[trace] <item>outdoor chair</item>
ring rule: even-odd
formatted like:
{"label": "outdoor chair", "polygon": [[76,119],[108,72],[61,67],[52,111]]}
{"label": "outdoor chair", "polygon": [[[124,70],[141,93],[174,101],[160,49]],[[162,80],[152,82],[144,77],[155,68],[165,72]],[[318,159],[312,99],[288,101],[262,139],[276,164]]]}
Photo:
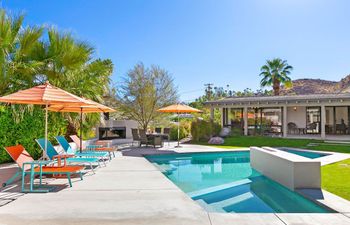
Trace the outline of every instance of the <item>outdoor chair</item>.
{"label": "outdoor chair", "polygon": [[133,129],[131,129],[132,133],[133,140],[132,144],[134,144],[134,142],[138,142],[137,143],[141,142],[141,139],[138,132],[138,129],[131,128]]}
{"label": "outdoor chair", "polygon": [[170,134],[171,128],[164,128],[163,131],[163,139],[168,141],[168,145],[170,145]]}
{"label": "outdoor chair", "polygon": [[158,127],[159,128],[155,128],[155,133],[161,134],[162,130],[162,128]]}
{"label": "outdoor chair", "polygon": [[[93,145],[88,145],[84,146],[83,144],[82,149],[84,154],[84,152],[86,153],[88,152],[93,153],[108,153],[110,160],[111,158],[111,156],[115,157],[115,154],[116,148],[112,147],[106,147],[102,145],[101,146],[97,140],[97,144]],[[80,142],[81,142],[80,138],[76,135],[71,135],[70,137],[77,146],[79,150],[80,148]]]}
{"label": "outdoor chair", "polygon": [[[11,178],[3,184],[3,187],[11,183],[20,175],[22,175],[22,183],[21,188],[22,192],[48,192],[50,189],[34,189],[34,180],[36,175],[40,175],[40,186],[42,183],[42,175],[48,174],[51,175],[66,175],[70,187],[72,187],[71,174],[79,174],[81,180],[83,179],[82,170],[85,168],[82,166],[72,166],[68,165],[60,166],[55,166],[52,161],[35,161],[25,149],[22,145],[17,145],[15,146],[5,147],[6,151],[17,164],[19,169],[17,173]],[[29,174],[30,176],[30,188],[25,190],[25,184],[24,177]]]}
{"label": "outdoor chair", "polygon": [[292,122],[289,122],[287,125],[289,135],[290,134],[299,134],[299,130],[296,124]]}
{"label": "outdoor chair", "polygon": [[[71,163],[85,164],[89,164],[91,170],[95,173],[92,163],[97,163],[99,167],[100,165],[100,159],[95,157],[85,158],[87,157],[77,157],[73,154],[66,154],[60,155],[56,150],[52,144],[48,139],[47,142],[47,148],[46,153],[50,160],[56,160],[60,162],[62,161],[62,158],[66,163],[70,164]],[[45,139],[43,138],[39,139],[36,139],[36,141],[42,150],[43,152],[45,148]],[[66,153],[68,152],[66,151],[65,151]]]}
{"label": "outdoor chair", "polygon": [[110,160],[111,158],[110,154],[107,152],[86,151],[81,152],[72,149],[68,141],[62,136],[56,136],[55,138],[60,145],[67,154],[71,154],[76,156],[79,157],[87,157],[98,158],[104,161],[104,160],[102,159],[107,158]]}
{"label": "outdoor chair", "polygon": [[314,123],[310,123],[306,128],[306,131],[311,131],[311,133],[317,133],[317,124],[319,123],[316,122],[312,122]]}
{"label": "outdoor chair", "polygon": [[153,144],[153,141],[149,139],[148,138],[146,134],[146,131],[142,129],[139,129],[140,141],[139,147],[140,146],[144,145],[148,146],[149,144]]}

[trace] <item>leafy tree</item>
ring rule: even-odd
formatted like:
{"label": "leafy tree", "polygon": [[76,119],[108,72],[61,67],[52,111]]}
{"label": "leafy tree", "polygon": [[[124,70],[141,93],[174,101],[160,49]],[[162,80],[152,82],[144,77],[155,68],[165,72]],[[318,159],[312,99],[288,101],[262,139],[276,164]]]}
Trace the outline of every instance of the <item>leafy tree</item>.
{"label": "leafy tree", "polygon": [[[54,85],[79,96],[87,97],[99,102],[104,103],[104,95],[109,92],[110,86],[110,77],[113,71],[113,63],[109,60],[93,59],[94,49],[92,46],[85,42],[78,40],[68,33],[60,32],[54,28],[46,29],[42,26],[23,26],[24,15],[12,15],[1,9],[0,12],[0,96],[12,93],[22,89],[26,89],[49,81]],[[67,127],[64,129],[61,127],[55,130],[50,130],[51,134],[55,134],[74,133],[81,129],[87,134],[100,121],[100,114],[87,114],[83,128],[79,128],[79,115],[75,113],[70,113],[60,114],[50,113],[50,127],[57,128],[52,124],[59,124]],[[10,107],[13,120],[18,126],[25,121],[32,115],[42,111],[40,106],[15,105]],[[21,143],[21,137],[17,140]]]}
{"label": "leafy tree", "polygon": [[268,60],[267,59],[266,64],[261,67],[261,71],[260,76],[262,76],[261,85],[262,87],[271,86],[273,87],[274,95],[279,95],[280,93],[280,88],[281,84],[283,84],[287,87],[291,87],[292,86],[292,82],[290,77],[289,76],[293,68],[292,66],[288,65],[287,61],[279,58],[274,58],[276,59]]}
{"label": "leafy tree", "polygon": [[173,80],[169,73],[165,70],[157,66],[151,66],[151,68],[147,68],[141,63],[139,63],[131,70],[127,74],[119,88],[117,90],[117,100],[119,108],[123,113],[124,116],[130,119],[136,120],[143,129],[147,129],[150,122],[162,115],[155,110],[171,104],[177,102],[178,98],[177,89],[174,85]]}

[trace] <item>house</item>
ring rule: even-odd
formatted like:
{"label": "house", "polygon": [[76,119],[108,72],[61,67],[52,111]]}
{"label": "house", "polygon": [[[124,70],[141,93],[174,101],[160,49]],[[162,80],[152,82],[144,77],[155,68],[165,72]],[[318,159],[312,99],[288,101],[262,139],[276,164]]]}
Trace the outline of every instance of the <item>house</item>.
{"label": "house", "polygon": [[214,109],[220,109],[221,113],[221,123],[223,127],[230,127],[241,132],[243,135],[265,135],[286,137],[346,140],[350,140],[350,93],[344,93],[340,94],[327,94],[275,96],[232,97],[214,101],[207,101],[205,105],[211,108],[211,119],[214,115]]}

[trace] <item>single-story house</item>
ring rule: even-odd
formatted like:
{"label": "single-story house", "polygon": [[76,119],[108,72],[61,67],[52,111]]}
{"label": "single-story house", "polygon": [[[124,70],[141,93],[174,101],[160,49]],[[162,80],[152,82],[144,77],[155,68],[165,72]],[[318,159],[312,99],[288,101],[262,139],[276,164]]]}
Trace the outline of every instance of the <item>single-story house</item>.
{"label": "single-story house", "polygon": [[209,101],[204,104],[211,109],[211,119],[214,115],[214,109],[218,108],[221,112],[221,125],[224,127],[231,127],[231,129],[235,129],[245,135],[265,135],[287,137],[314,138],[325,139],[350,140],[350,93],[344,94],[324,94],[285,96],[263,96],[241,97],[231,97],[214,101]]}

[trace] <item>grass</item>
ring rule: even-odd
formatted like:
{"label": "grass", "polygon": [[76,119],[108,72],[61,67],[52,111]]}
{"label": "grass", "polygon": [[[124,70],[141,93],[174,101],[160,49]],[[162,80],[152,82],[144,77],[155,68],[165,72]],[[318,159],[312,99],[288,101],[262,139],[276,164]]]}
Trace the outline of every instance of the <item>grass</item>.
{"label": "grass", "polygon": [[[338,144],[340,145],[324,143],[322,140],[304,139],[297,139],[275,138],[271,137],[251,136],[237,136],[233,137],[225,138],[225,143],[221,145],[211,145],[213,146],[225,149],[236,148],[247,148],[251,146],[255,146],[260,147],[264,146],[275,147],[291,147],[308,149],[313,150],[327,151],[345,153],[350,153],[350,145],[344,144]],[[193,143],[196,144],[209,145],[205,142]],[[311,143],[316,143],[318,146],[307,146]]]}
{"label": "grass", "polygon": [[346,179],[350,176],[350,159],[346,159],[348,160],[341,161],[333,164],[326,165],[321,168],[322,180],[322,188],[339,196],[348,200],[350,200],[350,179]]}

